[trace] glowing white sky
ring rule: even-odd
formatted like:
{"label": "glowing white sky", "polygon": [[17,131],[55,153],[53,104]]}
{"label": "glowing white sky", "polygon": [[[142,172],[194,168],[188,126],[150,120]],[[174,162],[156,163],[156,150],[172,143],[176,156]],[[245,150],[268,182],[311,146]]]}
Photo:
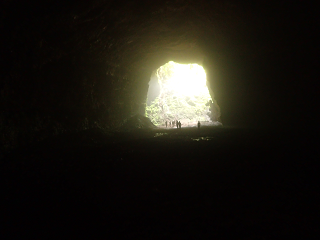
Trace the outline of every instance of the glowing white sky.
{"label": "glowing white sky", "polygon": [[171,79],[169,79],[165,87],[169,90],[173,90],[177,95],[194,96],[206,94],[210,95],[208,89],[206,85],[206,75],[205,71],[202,66],[195,64],[180,64],[174,63],[175,66],[173,71],[174,73]]}

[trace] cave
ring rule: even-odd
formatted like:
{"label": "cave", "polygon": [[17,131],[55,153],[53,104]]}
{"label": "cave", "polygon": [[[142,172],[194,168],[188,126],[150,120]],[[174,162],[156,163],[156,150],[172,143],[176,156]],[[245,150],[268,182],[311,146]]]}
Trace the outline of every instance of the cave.
{"label": "cave", "polygon": [[[66,132],[75,132],[96,128],[110,130],[117,128],[125,121],[136,114],[145,115],[145,104],[150,76],[156,69],[169,61],[174,61],[182,64],[199,63],[204,67],[210,87],[216,91],[214,98],[221,110],[220,120],[225,126],[244,127],[287,127],[299,125],[302,121],[309,125],[316,126],[316,118],[313,112],[316,92],[307,88],[308,84],[298,85],[298,79],[303,78],[307,83],[313,81],[313,63],[306,61],[305,54],[310,53],[309,61],[316,53],[312,50],[313,32],[305,29],[298,39],[292,26],[297,26],[295,21],[282,20],[282,15],[276,15],[274,19],[268,21],[268,11],[272,11],[272,4],[267,4],[264,10],[259,6],[240,5],[232,2],[186,1],[175,1],[164,3],[159,0],[149,4],[144,1],[120,2],[97,0],[87,4],[83,1],[65,3],[46,1],[40,4],[25,3],[15,0],[2,3],[2,22],[1,29],[6,37],[2,38],[1,63],[2,67],[1,76],[1,143],[6,148],[25,145]],[[305,13],[293,8],[289,11],[302,17]],[[311,14],[304,24],[313,19]],[[308,38],[311,44],[305,44]]]}
{"label": "cave", "polygon": [[[38,1],[6,0],[0,2],[0,151],[1,173],[5,203],[1,207],[4,213],[6,234],[25,236],[46,235],[51,232],[60,233],[65,229],[80,237],[87,230],[102,236],[124,239],[136,237],[141,239],[214,238],[271,238],[275,236],[315,236],[317,227],[314,214],[320,207],[314,203],[320,202],[316,189],[319,125],[318,62],[318,25],[316,9],[313,3],[297,3],[282,1],[241,2],[236,1],[184,0],[118,0]],[[180,64],[199,64],[206,72],[206,83],[211,99],[205,109],[211,121],[219,123],[214,126],[202,126],[198,128],[166,129],[151,121],[146,113],[150,96],[149,89],[156,79],[157,69],[171,61]],[[180,117],[168,116],[168,122]]]}

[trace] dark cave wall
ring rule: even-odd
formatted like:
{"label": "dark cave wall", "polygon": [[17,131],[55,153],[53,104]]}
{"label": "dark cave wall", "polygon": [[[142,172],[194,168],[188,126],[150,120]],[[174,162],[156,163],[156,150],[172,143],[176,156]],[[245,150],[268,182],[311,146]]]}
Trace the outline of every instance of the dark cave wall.
{"label": "dark cave wall", "polygon": [[[312,50],[315,42],[311,15],[307,16],[291,6],[269,3],[258,5],[240,5],[222,1],[188,0],[166,1],[109,1],[105,0],[81,1],[25,1],[13,0],[2,2],[0,7],[1,15],[0,29],[2,34],[0,51],[1,57],[0,87],[1,89],[0,138],[2,146],[15,146],[28,144],[61,133],[71,131],[79,131],[92,128],[113,129],[125,119],[136,113],[143,114],[151,73],[160,66],[171,60],[183,63],[202,63],[205,69],[216,100],[221,109],[221,121],[228,126],[257,126],[294,125],[301,121],[312,123],[316,122],[313,114],[317,93],[312,83],[315,79]],[[296,21],[291,22],[293,15]]]}
{"label": "dark cave wall", "polygon": [[160,1],[114,1],[96,0],[89,3],[85,1],[44,1],[40,3],[36,1],[21,1],[15,0],[1,2],[1,30],[5,37],[1,39],[1,105],[0,128],[2,145],[7,146],[24,145],[54,135],[70,131],[78,131],[96,127],[107,129],[113,129],[120,124],[122,120],[136,113],[144,114],[144,109],[149,78],[153,70],[170,60],[174,60],[190,62],[199,61],[199,48],[197,42],[204,33],[212,32],[211,25],[213,20],[224,22],[220,16],[214,17],[208,15],[213,6],[217,6],[217,13],[224,12],[224,4],[213,4],[209,2],[181,1],[164,2]]}
{"label": "dark cave wall", "polygon": [[316,66],[319,50],[316,43],[319,39],[316,34],[318,27],[314,5],[310,4],[290,4],[286,1],[275,2],[271,1],[258,3],[245,3],[241,5],[243,11],[241,19],[242,23],[231,31],[224,33],[223,39],[219,41],[203,41],[201,44],[207,56],[204,63],[211,85],[214,90],[216,100],[221,108],[221,118],[225,126],[270,127],[274,129],[287,127],[300,128],[311,128],[318,129],[317,123],[320,119],[316,109],[319,109],[319,95],[314,87],[320,74]]}

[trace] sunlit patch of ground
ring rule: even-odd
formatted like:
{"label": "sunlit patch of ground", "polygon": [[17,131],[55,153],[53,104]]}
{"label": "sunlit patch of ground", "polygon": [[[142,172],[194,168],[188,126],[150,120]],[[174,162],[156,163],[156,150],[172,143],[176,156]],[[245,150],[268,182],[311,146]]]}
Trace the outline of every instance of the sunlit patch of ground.
{"label": "sunlit patch of ground", "polygon": [[[222,124],[220,122],[216,121],[217,122],[207,121],[200,121],[200,126],[205,127],[222,127]],[[194,121],[180,121],[181,123],[181,128],[183,128],[192,127],[190,128],[198,127],[198,122]],[[167,124],[167,126],[164,124],[162,124],[157,127],[162,128],[168,128],[168,129],[172,128],[176,128],[176,125],[173,125]]]}

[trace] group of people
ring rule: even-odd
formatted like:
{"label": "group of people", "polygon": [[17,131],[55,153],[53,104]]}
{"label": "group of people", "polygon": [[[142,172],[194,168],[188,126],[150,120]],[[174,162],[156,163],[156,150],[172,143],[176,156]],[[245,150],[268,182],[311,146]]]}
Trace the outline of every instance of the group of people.
{"label": "group of people", "polygon": [[169,123],[168,125],[168,121],[165,122],[166,129],[168,126],[169,125],[169,127],[175,127],[175,126],[179,129],[181,129],[181,122],[176,120],[171,121],[173,122],[169,121]]}
{"label": "group of people", "polygon": [[[176,120],[171,121],[173,122],[169,121],[170,122],[166,121],[165,122],[166,129],[169,125],[169,127],[175,127],[175,126],[179,129],[181,129],[181,122]],[[201,124],[199,120],[197,124],[198,129],[200,129]]]}

